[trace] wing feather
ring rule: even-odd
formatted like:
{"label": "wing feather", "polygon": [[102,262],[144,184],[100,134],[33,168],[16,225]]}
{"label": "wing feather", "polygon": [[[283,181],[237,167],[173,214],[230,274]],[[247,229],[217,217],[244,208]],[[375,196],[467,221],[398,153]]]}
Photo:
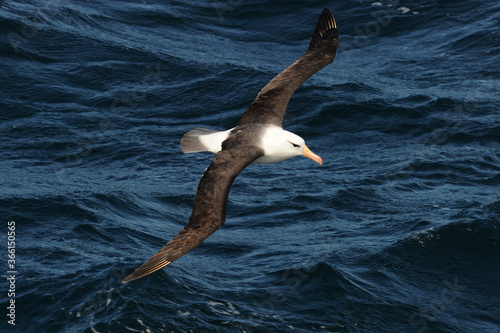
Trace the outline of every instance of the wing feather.
{"label": "wing feather", "polygon": [[300,87],[307,79],[334,60],[339,40],[335,19],[329,9],[325,7],[319,18],[308,49],[300,58],[273,79],[262,89],[253,102],[240,119],[238,125],[244,125],[250,123],[270,123],[281,127],[288,102],[298,87]]}
{"label": "wing feather", "polygon": [[183,230],[140,267],[121,282],[125,283],[142,277],[160,269],[196,248],[208,237],[223,225],[225,221],[225,215],[228,196],[233,181],[242,170],[263,154],[262,149],[252,146],[235,146],[233,148],[222,150],[216,154],[211,164],[204,174],[200,181],[193,205],[193,210],[189,222]]}

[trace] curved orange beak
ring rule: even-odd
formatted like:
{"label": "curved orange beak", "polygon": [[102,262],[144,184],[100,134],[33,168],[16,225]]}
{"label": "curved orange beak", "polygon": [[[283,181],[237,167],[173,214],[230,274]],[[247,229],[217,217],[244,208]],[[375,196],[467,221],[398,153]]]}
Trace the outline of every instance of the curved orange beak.
{"label": "curved orange beak", "polygon": [[315,154],[304,144],[302,155],[311,159],[315,161],[321,165],[322,165],[323,162],[321,157]]}

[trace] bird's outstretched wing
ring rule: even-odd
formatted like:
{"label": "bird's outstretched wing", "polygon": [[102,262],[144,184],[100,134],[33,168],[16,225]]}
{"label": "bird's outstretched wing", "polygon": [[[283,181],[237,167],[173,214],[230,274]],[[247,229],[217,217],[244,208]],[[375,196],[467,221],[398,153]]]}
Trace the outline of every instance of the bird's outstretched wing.
{"label": "bird's outstretched wing", "polygon": [[224,224],[226,207],[229,191],[234,180],[241,171],[259,157],[263,155],[262,149],[255,146],[238,145],[238,141],[231,145],[231,141],[235,141],[237,138],[229,141],[225,146],[229,149],[224,149],[216,154],[211,164],[204,174],[200,181],[193,206],[192,214],[186,227],[157,253],[121,282],[128,282],[142,277],[158,270],[174,261],[197,247],[208,237]]}
{"label": "bird's outstretched wing", "polygon": [[319,18],[308,49],[300,58],[269,82],[260,92],[256,98],[240,119],[238,125],[243,125],[251,123],[269,123],[281,126],[288,102],[295,91],[300,86],[311,76],[327,65],[333,62],[339,41],[335,19],[329,9],[325,7]]}

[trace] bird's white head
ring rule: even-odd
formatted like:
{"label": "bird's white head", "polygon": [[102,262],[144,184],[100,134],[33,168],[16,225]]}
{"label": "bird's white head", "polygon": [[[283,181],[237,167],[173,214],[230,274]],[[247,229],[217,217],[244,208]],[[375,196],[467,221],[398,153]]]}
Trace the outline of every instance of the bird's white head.
{"label": "bird's white head", "polygon": [[282,161],[301,155],[308,157],[320,164],[322,164],[322,159],[311,151],[305,144],[304,139],[297,135],[288,131],[284,130],[280,127],[276,126],[267,128],[262,138],[262,148],[264,149],[265,155],[256,160],[257,163],[273,163]]}

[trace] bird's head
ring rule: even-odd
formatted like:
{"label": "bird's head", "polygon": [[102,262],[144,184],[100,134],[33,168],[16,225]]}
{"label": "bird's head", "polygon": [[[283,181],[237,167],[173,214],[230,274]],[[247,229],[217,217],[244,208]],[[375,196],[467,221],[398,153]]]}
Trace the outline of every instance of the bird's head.
{"label": "bird's head", "polygon": [[302,155],[311,159],[320,164],[323,164],[322,158],[315,154],[307,147],[303,138],[295,134],[277,127],[273,127],[268,129],[263,137],[262,144],[265,154],[258,162],[263,163],[272,163],[282,161],[297,156]]}

